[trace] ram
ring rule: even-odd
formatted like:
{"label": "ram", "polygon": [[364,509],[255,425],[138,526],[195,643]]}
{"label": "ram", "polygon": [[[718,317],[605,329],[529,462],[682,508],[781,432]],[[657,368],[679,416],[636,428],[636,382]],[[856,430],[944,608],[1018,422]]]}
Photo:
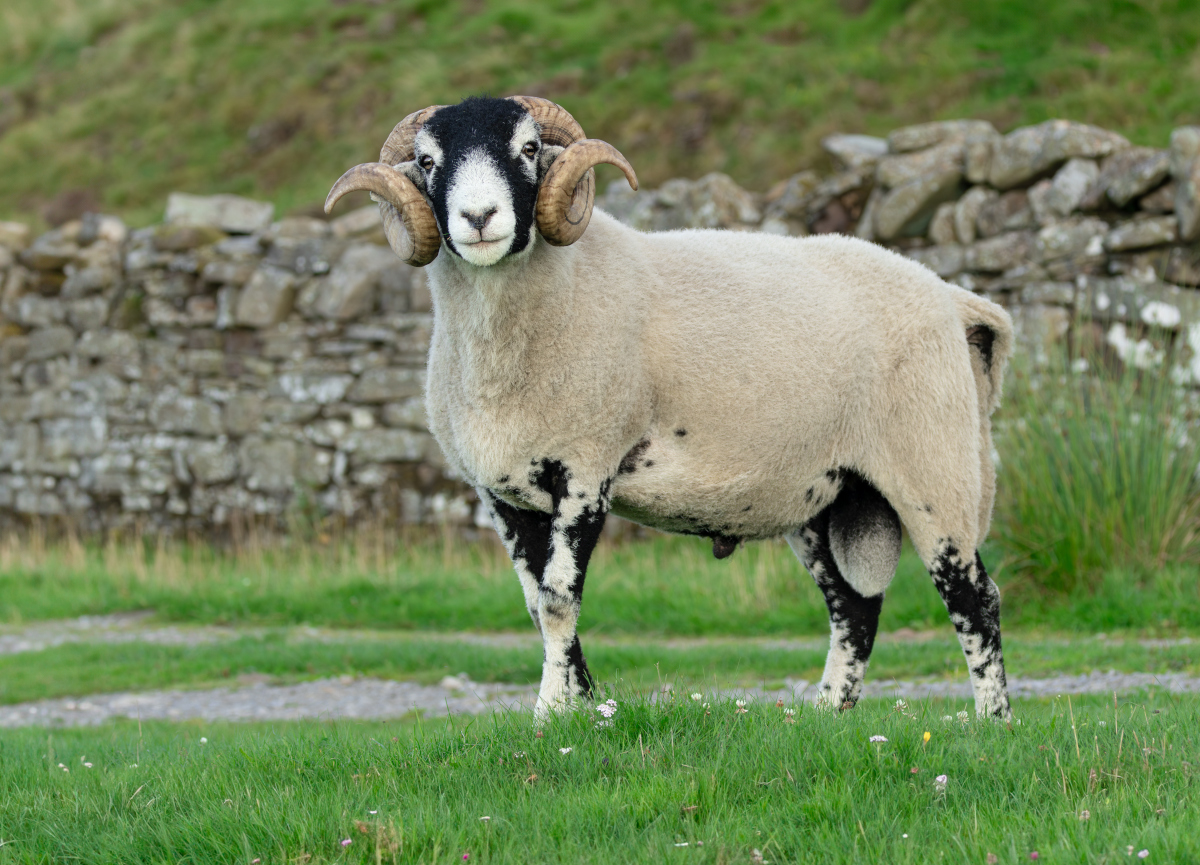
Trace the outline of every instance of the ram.
{"label": "ram", "polygon": [[817,698],[839,709],[855,705],[874,641],[884,592],[894,575],[904,526],[948,608],[968,663],[979,715],[1010,715],[1001,649],[998,592],[976,551],[989,529],[994,488],[989,427],[1012,342],[1011,319],[998,305],[945,283],[913,261],[861,240],[830,235],[798,239],[719,231],[638,232],[593,209],[595,164],[615,164],[636,190],[635,172],[615,147],[586,136],[568,112],[543,98],[477,98],[415,112],[395,126],[377,162],[353,167],[330,190],[327,211],[349,190],[369,190],[379,202],[388,240],[399,257],[428,271],[435,313],[426,392],[430,427],[451,465],[478,489],[513,560],[531,617],[543,637],[544,667],[536,710],[540,717],[591,695],[592,683],[576,630],[588,562],[608,512],[666,531],[708,537],[718,558],[730,555],[740,540],[785,537],[825,595],[832,640]]}

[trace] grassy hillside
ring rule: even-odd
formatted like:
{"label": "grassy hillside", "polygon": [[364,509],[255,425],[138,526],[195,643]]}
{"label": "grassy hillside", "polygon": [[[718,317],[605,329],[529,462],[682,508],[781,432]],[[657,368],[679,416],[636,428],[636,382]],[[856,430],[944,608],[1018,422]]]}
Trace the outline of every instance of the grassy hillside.
{"label": "grassy hillside", "polygon": [[1140,143],[1163,145],[1172,126],[1200,120],[1200,0],[876,0],[858,17],[843,11],[849,0],[560,0],[550,3],[503,0],[6,0],[0,7],[0,218],[31,218],[64,193],[142,223],[159,216],[168,190],[229,191],[273,199],[285,212],[313,205],[347,165],[373,157],[394,121],[415,108],[480,92],[545,94],[567,105],[591,134],[611,140],[630,157],[645,183],[721,169],[753,189],[821,160],[818,140],[833,130],[881,133],[904,123],[964,115],[989,118],[1002,130],[1055,115],[1116,128]]}

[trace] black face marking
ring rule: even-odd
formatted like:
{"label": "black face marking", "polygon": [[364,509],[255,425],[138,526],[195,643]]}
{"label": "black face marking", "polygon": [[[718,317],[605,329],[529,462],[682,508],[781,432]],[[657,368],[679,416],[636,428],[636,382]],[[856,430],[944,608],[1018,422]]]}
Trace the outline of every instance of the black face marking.
{"label": "black face marking", "polygon": [[652,467],[654,465],[654,461],[650,460],[646,460],[643,464],[646,468]]}
{"label": "black face marking", "polygon": [[966,340],[969,346],[979,351],[986,371],[990,371],[992,365],[995,334],[993,330],[985,325],[976,325],[966,329]]}
{"label": "black face marking", "polygon": [[712,539],[713,543],[713,557],[719,560],[727,558],[735,551],[737,546],[740,541],[740,538],[722,535],[718,535]]}
{"label": "black face marking", "polygon": [[650,439],[644,438],[634,445],[626,455],[622,459],[619,465],[618,474],[630,474],[636,471],[638,461],[650,446]]}
{"label": "black face marking", "polygon": [[748,506],[744,507],[742,511],[743,513],[748,512],[752,509],[752,505],[746,505]]}
{"label": "black face marking", "polygon": [[674,431],[674,434],[679,437],[683,437],[687,435],[687,430],[680,428]]}
{"label": "black face marking", "polygon": [[442,162],[431,175],[426,190],[445,244],[454,254],[460,255],[449,234],[448,190],[454,184],[454,175],[473,151],[482,150],[489,156],[508,186],[516,221],[515,235],[507,254],[518,253],[527,247],[531,240],[539,182],[530,179],[521,164],[522,154],[514,158],[509,147],[518,123],[528,115],[518,104],[510,100],[485,97],[469,97],[459,104],[442,108],[427,121],[424,127],[442,149]]}
{"label": "black face marking", "polygon": [[814,498],[815,492],[814,488],[810,487],[805,491],[805,498],[806,502],[811,503]]}
{"label": "black face marking", "polygon": [[503,484],[508,482],[510,478],[509,475],[504,475],[498,479],[498,483]]}

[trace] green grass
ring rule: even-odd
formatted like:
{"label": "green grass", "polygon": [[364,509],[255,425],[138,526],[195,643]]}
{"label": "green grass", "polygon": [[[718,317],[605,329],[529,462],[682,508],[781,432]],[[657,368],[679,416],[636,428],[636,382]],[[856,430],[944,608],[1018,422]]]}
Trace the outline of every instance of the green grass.
{"label": "green grass", "polygon": [[[368,530],[325,544],[300,540],[271,546],[256,544],[222,552],[201,544],[170,545],[45,543],[36,532],[0,542],[0,621],[11,623],[153,608],[161,619],[185,622],[274,626],[296,624],[414,630],[527,631],[530,626],[517,580],[500,545],[390,534]],[[584,632],[667,636],[827,634],[828,618],[821,594],[784,543],[750,543],[727,560],[715,561],[703,541],[686,538],[663,537],[624,544],[602,544],[590,565],[580,626]],[[999,549],[983,553],[1005,594],[1004,625],[1082,633],[1129,631],[1165,636],[1200,631],[1200,580],[1195,566],[1107,571],[1070,591],[1049,595],[1001,567]],[[882,630],[945,628],[946,611],[919,559],[907,548],[883,608]]]}
{"label": "green grass", "polygon": [[[278,684],[342,675],[381,677],[435,683],[445,676],[466,672],[474,682],[539,683],[542,659],[540,644],[498,646],[420,635],[373,639],[317,641],[291,638],[285,633],[269,633],[196,646],[86,643],[65,644],[33,654],[0,655],[0,704],[131,690],[237,686],[239,676],[267,676]],[[817,638],[809,646],[793,647],[744,640],[675,645],[652,640],[606,641],[585,633],[582,645],[597,681],[649,686],[665,681],[695,680],[729,684],[778,683],[788,677],[819,681],[828,644]],[[1195,645],[1146,646],[1134,641],[1069,640],[1039,635],[1008,635],[1003,646],[1009,676],[1032,677],[1100,671],[1200,674],[1200,653]],[[966,673],[961,650],[948,623],[939,636],[922,642],[880,642],[871,658],[869,682],[930,676],[963,679]]]}
{"label": "green grass", "polygon": [[[958,704],[913,703],[906,714],[875,701],[840,716],[798,706],[795,724],[785,723],[783,709],[753,705],[742,715],[729,703],[715,703],[710,714],[688,699],[656,705],[619,693],[613,727],[597,730],[591,713],[556,719],[538,739],[527,714],[430,724],[119,724],[83,730],[10,730],[0,735],[0,862],[424,862],[747,862],[756,848],[766,861],[839,863],[984,862],[989,852],[1005,863],[1028,862],[1033,850],[1045,861],[1125,862],[1127,848],[1150,850],[1150,862],[1191,862],[1200,856],[1200,817],[1196,812],[1199,716],[1197,703],[1157,695],[1115,707],[1111,698],[1017,704],[1020,725],[940,720]],[[945,791],[937,791],[934,776],[947,775]]]}
{"label": "green grass", "polygon": [[609,139],[630,157],[645,184],[722,169],[753,189],[820,161],[818,139],[834,130],[880,134],[903,124],[959,116],[987,117],[1003,129],[1060,115],[1119,130],[1139,143],[1165,147],[1170,128],[1200,119],[1200,4],[1194,0],[976,0],[876,0],[862,17],[849,17],[831,0],[715,2],[708,0],[495,0],[394,0],[384,3],[303,0],[6,0],[0,12],[0,217],[30,216],[61,191],[86,189],[102,207],[142,224],[160,216],[167,191],[234,192],[273,199],[286,211],[322,201],[330,183],[348,166],[373,155],[397,119],[418,108],[480,92],[542,94],[564,103],[593,135]]}
{"label": "green grass", "polygon": [[1011,377],[1008,398],[996,422],[996,445],[1002,457],[993,536],[1013,569],[1042,590],[1062,594],[1093,582],[1097,576],[1116,568],[1143,573],[1161,572],[1167,566],[1200,564],[1200,491],[1197,487],[1200,440],[1196,434],[1193,402],[1162,372],[1143,373],[1133,368],[1114,374],[1090,353],[1089,375],[1070,372],[1064,362],[1054,361],[1042,368],[1017,368]]}

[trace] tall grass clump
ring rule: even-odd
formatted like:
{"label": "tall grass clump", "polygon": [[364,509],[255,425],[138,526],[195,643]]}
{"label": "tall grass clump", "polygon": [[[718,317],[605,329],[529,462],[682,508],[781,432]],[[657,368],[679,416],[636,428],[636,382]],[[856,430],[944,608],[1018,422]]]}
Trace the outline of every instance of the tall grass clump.
{"label": "tall grass clump", "polygon": [[1115,569],[1146,577],[1169,566],[1200,564],[1200,486],[1197,482],[1197,466],[1200,461],[1200,428],[1185,392],[1161,369],[1141,370],[1129,365],[1118,370],[1101,359],[1057,359],[1039,367],[1018,367],[1012,371],[1003,407],[994,422],[995,445],[1000,458],[994,532],[1008,566],[1039,589],[1057,593],[1076,591]]}

